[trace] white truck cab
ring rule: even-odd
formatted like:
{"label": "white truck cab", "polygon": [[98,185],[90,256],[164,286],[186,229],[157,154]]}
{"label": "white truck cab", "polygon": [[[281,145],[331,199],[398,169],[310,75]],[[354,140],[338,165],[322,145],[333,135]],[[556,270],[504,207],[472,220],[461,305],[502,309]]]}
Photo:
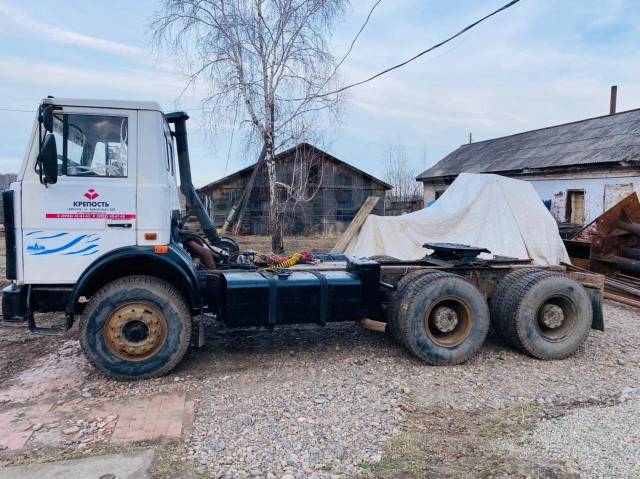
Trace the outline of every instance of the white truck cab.
{"label": "white truck cab", "polygon": [[43,185],[38,170],[38,155],[45,131],[36,118],[30,143],[16,181],[11,187],[16,198],[23,200],[16,216],[16,230],[20,232],[16,239],[16,279],[19,284],[74,284],[87,267],[99,257],[119,248],[136,245],[168,245],[171,226],[171,212],[179,209],[173,141],[167,120],[157,103],[49,98],[41,104],[53,106],[53,131],[58,157],[57,183]]}

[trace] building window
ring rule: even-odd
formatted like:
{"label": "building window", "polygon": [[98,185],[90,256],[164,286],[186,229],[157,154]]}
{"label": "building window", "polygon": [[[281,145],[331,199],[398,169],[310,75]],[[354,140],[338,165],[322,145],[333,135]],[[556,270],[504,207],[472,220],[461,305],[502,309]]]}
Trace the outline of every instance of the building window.
{"label": "building window", "polygon": [[566,221],[572,224],[582,225],[585,221],[585,194],[584,190],[567,190],[566,219]]}

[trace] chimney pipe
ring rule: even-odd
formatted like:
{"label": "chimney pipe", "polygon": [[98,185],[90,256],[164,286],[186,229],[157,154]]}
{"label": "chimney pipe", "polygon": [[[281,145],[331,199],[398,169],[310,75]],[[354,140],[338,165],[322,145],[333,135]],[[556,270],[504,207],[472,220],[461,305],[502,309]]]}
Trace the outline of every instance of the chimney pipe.
{"label": "chimney pipe", "polygon": [[617,101],[617,85],[613,85],[612,87],[611,85],[610,107],[610,115],[612,115],[616,113]]}

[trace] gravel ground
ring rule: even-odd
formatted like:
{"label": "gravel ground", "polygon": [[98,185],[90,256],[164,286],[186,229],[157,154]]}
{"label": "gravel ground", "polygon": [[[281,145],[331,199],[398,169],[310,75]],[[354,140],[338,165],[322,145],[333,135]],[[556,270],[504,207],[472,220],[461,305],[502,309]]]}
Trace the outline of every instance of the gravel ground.
{"label": "gravel ground", "polygon": [[[546,411],[568,410],[615,399],[624,390],[637,384],[640,356],[636,348],[640,335],[637,329],[638,311],[610,303],[606,304],[607,333],[593,332],[577,355],[564,361],[542,362],[507,348],[492,335],[480,354],[467,364],[445,368],[429,367],[412,358],[387,337],[348,325],[333,325],[321,330],[314,328],[298,328],[275,331],[224,332],[210,337],[206,349],[195,354],[183,367],[197,376],[204,373],[210,378],[199,384],[196,422],[187,447],[202,472],[220,477],[327,477],[384,476],[375,466],[389,451],[390,438],[399,438],[417,426],[430,431],[430,437],[452,433],[444,422],[457,415],[493,418],[502,411],[521,405],[531,405],[540,415],[529,428],[546,423]],[[599,464],[603,456],[591,455],[571,461],[572,448],[562,449],[562,439],[566,432],[559,431],[557,444],[550,440],[550,448],[562,453],[540,459],[535,448],[518,450],[532,465],[532,470],[564,463],[587,478],[594,470],[606,470],[608,463]],[[519,434],[498,434],[494,447],[510,446],[515,452],[527,430]],[[638,460],[637,445],[621,443],[619,450],[605,449],[620,461],[629,456]],[[444,468],[445,476],[466,475],[452,464]],[[605,413],[601,419],[616,428],[617,414]],[[640,431],[640,419],[631,423],[627,413],[623,420]],[[616,477],[635,477],[622,466]],[[444,417],[432,411],[450,411]],[[623,407],[622,412],[631,408],[632,401]],[[587,421],[583,433],[590,429]],[[197,367],[188,364],[197,360]],[[476,436],[476,442],[486,441]],[[518,471],[511,477],[521,477]]]}
{"label": "gravel ground", "polygon": [[570,464],[575,470],[580,470],[584,477],[605,478],[640,477],[640,403],[637,395],[633,400],[607,407],[590,407],[579,410],[564,417],[553,419],[540,426],[531,436],[524,454],[546,454],[559,461]]}
{"label": "gravel ground", "polygon": [[[639,310],[605,302],[606,333],[592,331],[583,348],[573,357],[563,361],[541,362],[509,349],[492,334],[478,356],[465,364],[453,367],[429,367],[414,359],[385,335],[366,331],[354,324],[334,324],[324,328],[308,327],[238,331],[210,328],[204,349],[190,350],[182,363],[168,376],[150,381],[123,383],[109,380],[92,370],[77,350],[66,347],[76,334],[47,338],[30,336],[0,327],[0,366],[4,366],[2,381],[28,374],[27,367],[39,358],[65,346],[78,361],[68,361],[70,368],[77,368],[79,384],[67,393],[70,399],[89,389],[95,398],[143,396],[180,389],[196,403],[194,425],[183,446],[161,449],[160,457],[171,466],[158,465],[156,477],[202,477],[311,479],[364,477],[389,478],[446,477],[638,477],[639,394],[635,393],[640,373]],[[58,459],[61,451],[38,450],[38,460]],[[33,451],[27,450],[11,460],[15,463],[32,461]]]}
{"label": "gravel ground", "polygon": [[256,477],[352,477],[360,472],[359,464],[378,461],[382,458],[381,442],[400,432],[401,406],[404,388],[394,372],[399,362],[407,361],[404,353],[386,339],[352,325],[331,325],[320,334],[316,328],[284,329],[273,333],[253,332],[223,334],[211,339],[204,354],[214,354],[211,364],[214,374],[223,376],[203,383],[196,421],[193,434],[189,441],[190,453],[202,466],[209,466],[208,473],[232,477],[243,477],[245,471]]}

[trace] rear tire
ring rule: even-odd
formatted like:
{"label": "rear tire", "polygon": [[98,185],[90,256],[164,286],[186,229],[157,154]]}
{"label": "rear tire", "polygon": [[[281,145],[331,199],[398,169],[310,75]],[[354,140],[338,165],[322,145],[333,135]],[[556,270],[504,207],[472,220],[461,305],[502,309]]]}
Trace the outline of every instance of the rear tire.
{"label": "rear tire", "polygon": [[[541,273],[543,270],[532,268],[523,268],[512,272],[505,276],[499,283],[495,291],[490,300],[490,314],[491,324],[498,337],[511,346],[518,347],[511,341],[511,336],[508,332],[513,314],[513,311],[506,308],[505,303],[508,297],[510,289],[523,278],[534,273]],[[544,272],[548,274],[555,274],[554,272]]]}
{"label": "rear tire", "polygon": [[580,284],[562,275],[539,271],[521,278],[509,290],[504,303],[505,311],[512,311],[511,319],[503,334],[507,335],[510,342],[524,352],[539,359],[563,359],[573,354],[584,343],[591,327],[593,311],[589,296]]}
{"label": "rear tire", "polygon": [[387,321],[387,329],[393,338],[402,345],[404,344],[399,322],[399,314],[406,314],[406,311],[401,313],[402,308],[401,307],[402,299],[408,285],[417,279],[427,274],[438,274],[438,271],[422,269],[413,271],[403,276],[398,282],[396,286],[396,290],[389,294]]}
{"label": "rear tire", "polygon": [[438,365],[452,365],[461,363],[472,357],[478,350],[485,340],[490,324],[488,305],[483,295],[474,285],[457,275],[446,273],[435,272],[420,277],[407,286],[402,298],[398,315],[402,339],[409,350],[416,356],[429,364]]}
{"label": "rear tire", "polygon": [[80,320],[80,344],[89,361],[100,371],[114,378],[128,380],[156,377],[166,374],[178,364],[188,348],[192,329],[191,316],[179,291],[167,282],[148,276],[129,276],[114,281],[106,285],[93,295]]}

